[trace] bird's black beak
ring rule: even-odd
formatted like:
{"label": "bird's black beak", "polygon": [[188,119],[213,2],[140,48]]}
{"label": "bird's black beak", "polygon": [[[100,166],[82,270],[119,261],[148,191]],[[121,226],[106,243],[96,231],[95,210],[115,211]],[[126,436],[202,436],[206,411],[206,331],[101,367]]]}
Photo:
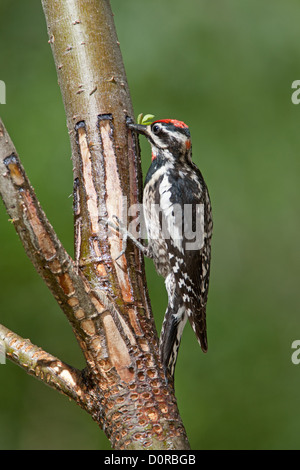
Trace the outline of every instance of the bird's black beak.
{"label": "bird's black beak", "polygon": [[144,125],[140,125],[131,123],[128,123],[127,125],[129,129],[130,129],[140,134],[147,136],[148,134],[148,126]]}

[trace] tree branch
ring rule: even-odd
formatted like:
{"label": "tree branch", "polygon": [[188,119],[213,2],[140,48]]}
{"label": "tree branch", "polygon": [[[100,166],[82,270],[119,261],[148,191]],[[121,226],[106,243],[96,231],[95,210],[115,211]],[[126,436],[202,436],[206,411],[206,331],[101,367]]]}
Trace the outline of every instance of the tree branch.
{"label": "tree branch", "polygon": [[28,370],[49,375],[51,386],[68,394],[87,410],[105,432],[115,449],[189,449],[188,441],[178,410],[172,383],[166,382],[159,356],[157,335],[148,296],[142,255],[133,243],[129,243],[125,255],[115,260],[121,249],[121,241],[116,233],[111,232],[99,220],[115,215],[122,219],[123,209],[126,213],[142,199],[142,180],[138,141],[125,126],[127,117],[134,118],[127,82],[109,0],[67,0],[60,2],[53,0],[42,0],[65,108],[71,143],[74,172],[74,198],[75,262],[66,253],[40,206],[11,141],[0,120],[0,191],[9,215],[34,266],[46,283],[69,320],[87,361],[87,369],[81,373],[67,366],[57,359],[38,349],[32,354],[32,344],[5,329],[0,330],[11,357]]}
{"label": "tree branch", "polygon": [[84,276],[79,273],[73,261],[63,247],[43,211],[37,199],[33,189],[18,158],[16,150],[0,118],[0,194],[13,224],[22,242],[26,252],[36,269],[47,285],[71,324],[74,332],[85,355],[87,362],[93,371],[97,373],[97,366],[99,359],[99,345],[93,336],[95,328],[102,322],[101,315],[109,308],[114,311],[114,306],[110,303],[104,292],[101,292],[101,301],[91,289]]}
{"label": "tree branch", "polygon": [[7,357],[24,369],[27,373],[36,377],[51,387],[73,399],[84,409],[91,409],[91,400],[89,393],[83,393],[83,376],[82,372],[62,362],[57,358],[46,352],[40,348],[32,344],[29,339],[25,339],[0,324],[0,341],[4,344]]}

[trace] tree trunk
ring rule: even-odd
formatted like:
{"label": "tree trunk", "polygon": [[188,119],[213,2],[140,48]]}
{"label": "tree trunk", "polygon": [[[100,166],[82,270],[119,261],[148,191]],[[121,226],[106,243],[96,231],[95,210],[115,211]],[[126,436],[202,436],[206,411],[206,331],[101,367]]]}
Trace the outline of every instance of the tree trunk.
{"label": "tree trunk", "polygon": [[122,241],[116,232],[108,229],[104,221],[116,215],[121,219],[142,199],[142,179],[138,140],[126,127],[126,118],[134,119],[129,91],[109,0],[42,0],[52,49],[66,113],[71,144],[74,175],[74,207],[75,261],[71,259],[64,250],[41,208],[3,125],[0,122],[0,192],[10,216],[29,256],[67,316],[86,359],[87,367],[81,372],[65,364],[4,327],[0,327],[0,337],[5,345],[8,356],[28,371],[75,400],[87,411],[105,432],[114,449],[189,449],[187,437],[178,411],[172,382],[166,382],[158,352],[158,340],[148,296],[142,255],[130,241],[125,254],[116,260],[122,249]]}

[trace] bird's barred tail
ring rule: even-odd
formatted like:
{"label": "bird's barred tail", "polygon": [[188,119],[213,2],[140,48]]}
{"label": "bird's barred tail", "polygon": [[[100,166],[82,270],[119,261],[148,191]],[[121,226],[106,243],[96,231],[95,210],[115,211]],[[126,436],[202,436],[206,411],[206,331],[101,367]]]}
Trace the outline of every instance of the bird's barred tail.
{"label": "bird's barred tail", "polygon": [[182,335],[183,331],[187,318],[186,310],[183,305],[177,307],[176,309],[169,305],[165,314],[160,337],[160,353],[161,359],[165,372],[166,376],[170,375],[173,377],[179,348]]}

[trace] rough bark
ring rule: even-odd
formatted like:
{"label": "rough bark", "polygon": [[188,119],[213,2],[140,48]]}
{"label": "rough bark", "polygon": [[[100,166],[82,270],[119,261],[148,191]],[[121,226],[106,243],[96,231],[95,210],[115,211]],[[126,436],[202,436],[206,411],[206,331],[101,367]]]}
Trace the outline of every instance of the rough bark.
{"label": "rough bark", "polygon": [[43,351],[4,327],[0,327],[0,338],[6,346],[7,355],[29,372],[78,402],[104,430],[115,449],[188,449],[189,445],[177,406],[172,383],[167,383],[161,365],[158,352],[158,340],[148,297],[142,255],[130,241],[125,254],[116,260],[123,243],[116,233],[108,230],[102,220],[116,215],[122,218],[122,213],[142,200],[142,180],[138,143],[126,126],[126,118],[133,118],[132,105],[109,0],[42,0],[52,49],[66,113],[71,143],[74,174],[74,209],[75,261],[66,253],[40,206],[11,141],[0,121],[0,193],[25,249],[33,264],[48,286],[69,320],[86,360],[87,366],[83,371],[76,370]]}

